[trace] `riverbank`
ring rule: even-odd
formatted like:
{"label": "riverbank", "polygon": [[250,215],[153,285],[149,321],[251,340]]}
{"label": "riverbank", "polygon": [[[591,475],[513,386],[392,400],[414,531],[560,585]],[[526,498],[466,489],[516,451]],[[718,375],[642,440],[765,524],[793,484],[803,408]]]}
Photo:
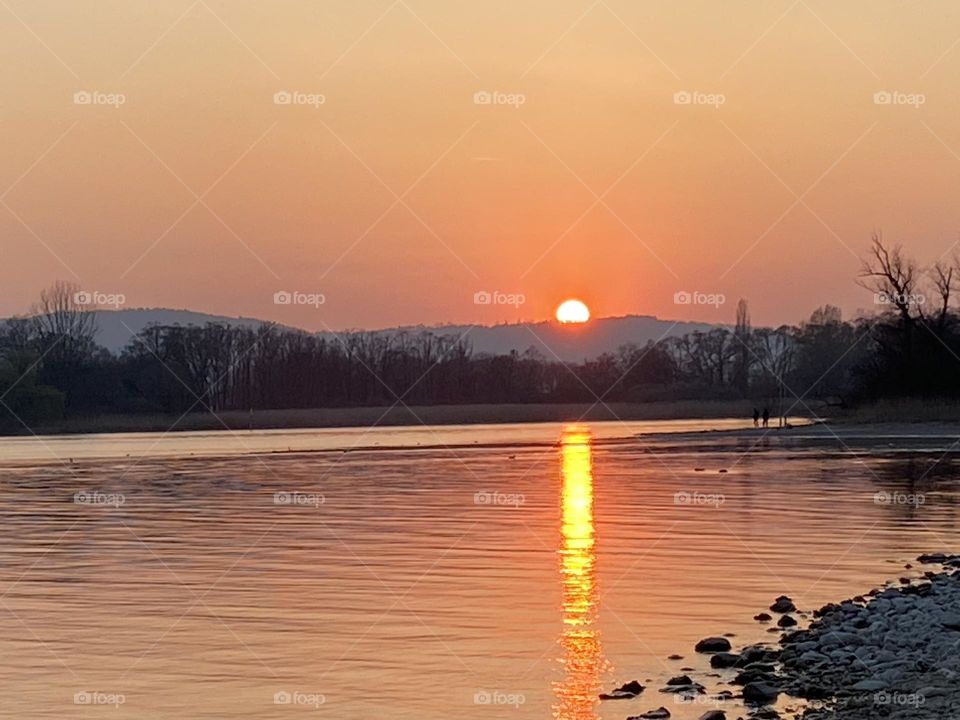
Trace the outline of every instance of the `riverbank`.
{"label": "riverbank", "polygon": [[[684,675],[671,679],[661,691],[680,696],[681,701],[709,704],[717,708],[703,715],[714,720],[725,720],[733,702],[740,700],[752,719],[769,720],[788,718],[795,720],[940,720],[960,718],[960,587],[960,556],[937,553],[924,555],[904,566],[904,576],[864,594],[811,611],[796,606],[791,598],[782,595],[754,619],[780,635],[778,646],[765,643],[748,645],[735,652],[726,636],[707,637],[697,644],[696,652],[709,658],[712,675],[737,691],[725,690],[710,696],[696,678]],[[632,718],[665,718],[671,715],[652,710]]]}
{"label": "riverbank", "polygon": [[940,572],[926,572],[923,581],[903,580],[903,587],[874,590],[868,595],[821,608],[810,628],[785,636],[780,656],[782,687],[788,694],[816,701],[817,706],[805,709],[802,720],[869,720],[880,717],[895,720],[929,720],[960,717],[960,655],[956,652],[960,636],[960,556],[940,556],[919,557],[921,563],[942,565]]}
{"label": "riverbank", "polygon": [[[37,435],[139,432],[193,431],[411,426],[561,422],[576,422],[699,419],[746,417],[751,409],[748,403],[737,401],[679,401],[644,403],[520,404],[417,406],[295,409],[246,411],[226,411],[215,413],[191,413],[183,416],[130,414],[72,418],[58,423],[30,428]],[[6,429],[1,435],[25,435],[30,433],[22,427]]]}
{"label": "riverbank", "polygon": [[[198,412],[184,415],[164,414],[123,414],[76,417],[53,423],[32,425],[29,431],[21,425],[0,427],[0,436],[86,434],[96,433],[343,428],[506,424],[510,423],[693,420],[748,418],[753,405],[743,401],[666,401],[643,403],[496,404],[292,409],[245,411]],[[709,432],[715,439],[762,438],[766,442],[789,438],[800,441],[846,443],[859,446],[913,438],[960,438],[960,405],[914,401],[902,401],[874,405],[829,416],[826,424],[816,414],[826,415],[829,408],[817,404],[791,415],[792,428],[778,428],[776,419],[771,419],[771,427]],[[691,433],[681,439],[703,439],[706,433]]]}

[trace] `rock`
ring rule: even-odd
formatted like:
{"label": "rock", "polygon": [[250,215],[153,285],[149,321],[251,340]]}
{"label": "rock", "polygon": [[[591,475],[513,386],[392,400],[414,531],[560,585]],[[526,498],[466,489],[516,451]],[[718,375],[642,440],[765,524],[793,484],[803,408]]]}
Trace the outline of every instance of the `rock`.
{"label": "rock", "polygon": [[772,620],[772,616],[767,613],[763,612],[758,614],[759,615],[754,616],[754,620],[761,622],[768,622]]}
{"label": "rock", "polygon": [[955,631],[960,631],[960,615],[949,614],[943,616],[941,619],[941,624],[945,629]]}
{"label": "rock", "polygon": [[879,680],[870,679],[866,679],[855,683],[852,687],[853,690],[858,691],[871,692],[881,690],[887,688],[886,683]]}
{"label": "rock", "polygon": [[747,703],[763,705],[771,704],[777,700],[779,693],[778,689],[766,683],[758,682],[753,682],[744,686],[743,691],[743,698]]}
{"label": "rock", "polygon": [[740,660],[737,666],[745,667],[751,664],[759,662],[769,662],[777,660],[781,652],[761,645],[754,645],[743,648],[740,655]]}
{"label": "rock", "polygon": [[699,653],[704,653],[727,652],[731,650],[731,645],[728,639],[721,637],[706,638],[697,643],[694,650]]}
{"label": "rock", "polygon": [[720,710],[712,710],[708,711],[700,716],[699,720],[726,720],[726,715],[724,711]]}
{"label": "rock", "polygon": [[646,689],[638,681],[634,680],[627,683],[615,689],[609,693],[602,693],[598,696],[601,700],[624,699],[631,699],[636,697]]}
{"label": "rock", "polygon": [[782,615],[777,624],[781,628],[795,627],[798,623],[792,616],[789,615]]}
{"label": "rock", "polygon": [[726,652],[722,652],[711,655],[710,660],[711,667],[716,668],[727,668],[734,667],[740,659],[738,655]]}
{"label": "rock", "polygon": [[627,720],[664,720],[671,717],[670,713],[665,707],[661,707],[655,710],[648,711],[640,715],[627,718]]}
{"label": "rock", "polygon": [[673,654],[668,657],[668,659],[674,661],[678,661],[683,659],[683,656],[677,654]]}
{"label": "rock", "polygon": [[736,685],[740,685],[744,686],[757,683],[764,683],[771,679],[772,671],[772,667],[768,669],[763,667],[758,667],[754,666],[743,670],[733,679],[732,683]]}
{"label": "rock", "polygon": [[778,613],[784,613],[795,612],[797,609],[792,600],[786,596],[779,596],[769,608],[772,611]]}
{"label": "rock", "polygon": [[683,675],[672,678],[667,681],[667,687],[661,689],[660,692],[667,693],[671,693],[683,696],[692,696],[704,694],[706,690],[704,686],[694,681],[688,675]]}

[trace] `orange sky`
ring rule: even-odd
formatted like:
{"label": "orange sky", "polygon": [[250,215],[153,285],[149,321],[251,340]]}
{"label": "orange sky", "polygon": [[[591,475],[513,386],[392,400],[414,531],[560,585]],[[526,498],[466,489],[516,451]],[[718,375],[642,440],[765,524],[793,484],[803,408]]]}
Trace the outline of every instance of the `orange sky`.
{"label": "orange sky", "polygon": [[[736,297],[749,298],[755,323],[795,322],[823,301],[838,304],[849,314],[873,300],[852,282],[872,230],[879,228],[927,263],[950,251],[960,236],[960,105],[955,84],[960,68],[960,7],[953,3],[801,0],[655,2],[546,0],[463,2],[448,0],[238,1],[192,0],[9,0],[0,7],[0,199],[0,314],[24,313],[43,287],[58,279],[73,280],[89,291],[124,294],[128,306],[165,306],[267,318],[315,329],[545,318],[564,296],[582,296],[596,317],[631,313],[730,322]],[[675,305],[674,294],[683,290],[726,295],[725,306]],[[322,293],[324,305],[276,305],[274,292]],[[475,305],[479,291],[521,294],[523,305]],[[275,104],[279,90],[324,97],[324,104]],[[475,104],[480,90],[522,96],[522,104]],[[875,103],[875,92],[897,92],[890,104]],[[699,93],[692,105],[674,102],[681,92]]]}

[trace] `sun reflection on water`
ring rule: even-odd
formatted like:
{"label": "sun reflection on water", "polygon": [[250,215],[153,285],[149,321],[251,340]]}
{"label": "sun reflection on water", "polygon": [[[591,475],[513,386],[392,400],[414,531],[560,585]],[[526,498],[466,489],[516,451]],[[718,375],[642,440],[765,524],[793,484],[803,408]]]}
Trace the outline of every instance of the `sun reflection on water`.
{"label": "sun reflection on water", "polygon": [[562,606],[563,628],[560,641],[563,651],[562,662],[564,669],[564,679],[553,686],[557,701],[554,707],[554,717],[560,720],[596,720],[600,677],[604,665],[601,643],[597,626],[597,593],[595,567],[595,536],[593,510],[593,488],[591,436],[587,429],[572,427],[564,430],[561,442],[561,471],[562,475],[560,568],[562,583]]}

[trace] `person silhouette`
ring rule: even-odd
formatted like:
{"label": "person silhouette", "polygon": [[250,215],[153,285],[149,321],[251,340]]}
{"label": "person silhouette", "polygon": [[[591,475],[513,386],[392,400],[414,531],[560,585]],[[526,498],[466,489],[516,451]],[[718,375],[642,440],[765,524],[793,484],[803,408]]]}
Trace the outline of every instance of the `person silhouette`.
{"label": "person silhouette", "polygon": [[754,407],[752,416],[753,422],[754,427],[759,427],[760,414],[758,409]]}
{"label": "person silhouette", "polygon": [[769,409],[765,407],[762,414],[762,423],[764,428],[768,428],[770,414]]}

